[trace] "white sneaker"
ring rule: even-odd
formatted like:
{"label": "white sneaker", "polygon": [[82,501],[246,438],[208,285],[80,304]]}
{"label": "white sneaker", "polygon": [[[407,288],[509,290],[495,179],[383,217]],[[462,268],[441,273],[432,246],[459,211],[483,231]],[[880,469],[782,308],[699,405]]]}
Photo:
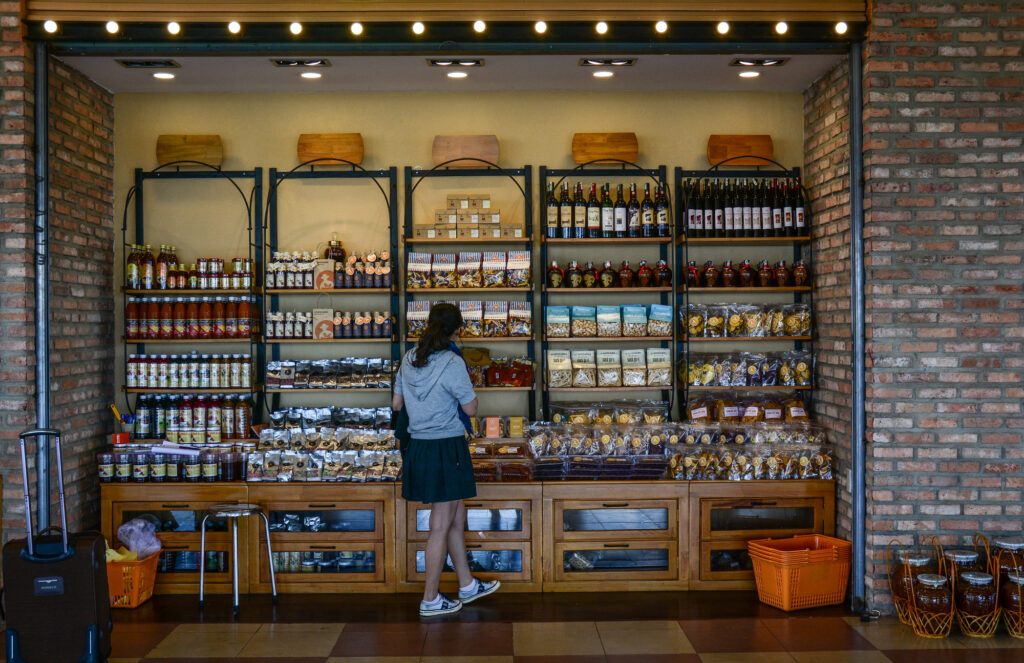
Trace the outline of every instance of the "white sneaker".
{"label": "white sneaker", "polygon": [[462,603],[467,604],[477,599],[490,595],[499,589],[501,585],[500,581],[494,580],[488,582],[477,580],[476,585],[474,590],[467,592],[463,592],[460,588],[459,597]]}
{"label": "white sneaker", "polygon": [[460,611],[464,605],[461,601],[449,598],[443,594],[439,594],[440,602],[433,607],[425,601],[421,601],[419,613],[421,617],[427,617],[454,613]]}

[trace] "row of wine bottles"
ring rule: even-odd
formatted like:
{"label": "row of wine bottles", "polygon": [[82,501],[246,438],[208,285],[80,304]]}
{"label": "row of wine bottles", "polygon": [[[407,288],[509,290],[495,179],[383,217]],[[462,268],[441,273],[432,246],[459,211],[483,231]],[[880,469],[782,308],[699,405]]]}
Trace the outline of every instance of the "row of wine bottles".
{"label": "row of wine bottles", "polygon": [[774,237],[803,236],[808,233],[803,196],[799,181],[793,177],[782,180],[688,179],[683,185],[685,216],[685,231],[688,237]]}
{"label": "row of wine bottles", "polygon": [[554,182],[549,182],[545,201],[546,211],[546,236],[551,239],[618,238],[646,238],[671,237],[670,205],[663,185],[659,184],[652,200],[649,182],[644,184],[644,196],[641,202],[637,197],[637,184],[631,183],[628,202],[624,197],[624,184],[618,184],[616,201],[612,201],[609,183],[604,184],[599,195],[596,183],[591,184],[589,197],[585,197],[582,183],[577,183],[574,194],[570,192],[568,181],[563,183],[560,196],[556,198]]}

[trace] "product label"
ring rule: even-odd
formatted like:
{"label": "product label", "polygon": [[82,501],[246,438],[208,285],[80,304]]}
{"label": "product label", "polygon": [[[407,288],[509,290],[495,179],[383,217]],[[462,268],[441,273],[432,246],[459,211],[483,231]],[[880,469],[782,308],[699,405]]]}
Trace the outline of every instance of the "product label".
{"label": "product label", "polygon": [[793,208],[789,206],[785,206],[783,214],[784,224],[787,229],[793,227]]}
{"label": "product label", "polygon": [[745,408],[743,416],[745,418],[756,418],[758,414],[758,408],[755,406],[749,406]]}
{"label": "product label", "polygon": [[739,416],[739,408],[736,406],[727,406],[723,408],[723,413],[725,417],[730,418],[735,418]]}
{"label": "product label", "polygon": [[782,210],[779,208],[772,208],[772,220],[773,228],[777,230],[782,228]]}
{"label": "product label", "polygon": [[547,207],[547,226],[550,228],[557,228],[559,224],[559,207]]}
{"label": "product label", "polygon": [[654,226],[654,215],[652,210],[648,209],[646,210],[642,210],[641,215],[641,224],[645,226]]}
{"label": "product label", "polygon": [[597,207],[587,207],[587,225],[588,229],[601,229],[601,210]]}
{"label": "product label", "polygon": [[667,209],[662,209],[657,212],[656,217],[656,222],[658,226],[669,226],[669,217]]}
{"label": "product label", "polygon": [[141,283],[139,265],[132,263],[127,265],[126,280],[126,287],[129,289],[139,289]]}
{"label": "product label", "polygon": [[714,230],[724,230],[724,211],[721,209],[714,209]]}
{"label": "product label", "polygon": [[572,207],[569,205],[562,205],[560,208],[560,223],[562,227],[572,227]]}
{"label": "product label", "polygon": [[751,209],[752,217],[752,229],[756,231],[761,230],[761,207],[755,207]]}
{"label": "product label", "polygon": [[[202,477],[210,479],[216,479],[218,472],[218,465],[215,461],[214,463],[202,463]],[[191,476],[191,473],[188,475]]]}
{"label": "product label", "polygon": [[98,465],[98,474],[100,479],[109,479],[113,478],[114,474],[114,465],[111,463],[106,463]]}
{"label": "product label", "polygon": [[614,232],[615,226],[614,209],[609,207],[602,207],[600,212],[601,218],[601,228],[603,232],[607,232],[609,233]]}
{"label": "product label", "polygon": [[746,230],[750,230],[753,228],[752,221],[752,208],[748,207],[744,207],[742,212],[743,216],[743,220],[742,227]]}
{"label": "product label", "polygon": [[[687,228],[692,229],[697,229],[697,211],[690,207],[687,211]],[[660,213],[659,216],[659,223],[661,222],[660,219]]]}
{"label": "product label", "polygon": [[724,226],[725,230],[729,231],[734,229],[733,208],[727,207],[724,211]]}
{"label": "product label", "polygon": [[153,289],[155,276],[154,273],[154,265],[144,265],[142,269],[142,289]]}
{"label": "product label", "polygon": [[627,218],[626,209],[622,207],[614,208],[614,230],[617,232],[625,232],[627,229]]}
{"label": "product label", "polygon": [[768,408],[770,409],[765,409],[765,419],[768,420],[781,419],[782,415],[782,410],[780,409]]}
{"label": "product label", "polygon": [[702,419],[708,417],[708,412],[707,407],[702,407],[691,410],[691,419]]}
{"label": "product label", "polygon": [[639,210],[635,209],[627,210],[628,218],[628,229],[640,229],[640,217]]}
{"label": "product label", "polygon": [[185,476],[188,478],[197,479],[200,475],[200,465],[194,461],[190,461],[185,467]]}
{"label": "product label", "polygon": [[797,228],[805,228],[805,209],[801,206],[795,207],[795,219]]}

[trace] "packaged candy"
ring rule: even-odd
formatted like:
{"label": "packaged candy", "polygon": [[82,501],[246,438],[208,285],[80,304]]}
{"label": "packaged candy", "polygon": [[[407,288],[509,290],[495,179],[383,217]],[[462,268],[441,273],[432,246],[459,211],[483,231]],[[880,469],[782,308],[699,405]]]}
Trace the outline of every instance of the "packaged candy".
{"label": "packaged candy", "polygon": [[408,254],[407,271],[407,288],[414,289],[431,288],[431,268],[432,254],[428,253],[422,253],[412,252]]}
{"label": "packaged candy", "polygon": [[459,254],[457,267],[458,279],[457,287],[462,288],[483,288],[482,253],[466,252]]}
{"label": "packaged candy", "polygon": [[483,337],[507,337],[509,334],[509,323],[508,312],[509,302],[505,301],[487,301],[484,306]]}
{"label": "packaged candy", "polygon": [[507,287],[507,282],[506,272],[507,258],[505,252],[484,252],[482,262],[484,287]]}
{"label": "packaged candy", "polygon": [[431,267],[431,279],[432,287],[437,288],[456,288],[458,285],[458,277],[456,273],[457,263],[457,255],[453,253],[449,254],[437,254],[433,255]]}
{"label": "packaged candy", "polygon": [[522,301],[509,302],[509,335],[516,337],[533,337],[532,314],[532,306],[530,302]]}

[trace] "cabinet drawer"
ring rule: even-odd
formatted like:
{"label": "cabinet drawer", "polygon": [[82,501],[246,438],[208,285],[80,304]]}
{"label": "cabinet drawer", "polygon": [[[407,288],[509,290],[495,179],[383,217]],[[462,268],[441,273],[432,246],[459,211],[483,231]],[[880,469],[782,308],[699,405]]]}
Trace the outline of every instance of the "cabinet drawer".
{"label": "cabinet drawer", "polygon": [[270,587],[269,565],[273,562],[277,582],[283,584],[296,583],[321,585],[325,583],[381,582],[385,580],[384,548],[382,543],[322,543],[290,543],[275,545],[272,558],[268,556],[265,544],[260,546],[259,561],[259,584]]}
{"label": "cabinet drawer", "polygon": [[[112,506],[112,534],[116,538],[118,528],[126,522],[139,517],[154,522],[163,541],[184,543],[193,541],[198,545],[202,520],[211,507],[222,502],[204,501],[175,501],[115,502]],[[212,518],[207,521],[207,541],[230,541],[230,527],[228,519]],[[244,523],[240,521],[240,529]]]}
{"label": "cabinet drawer", "polygon": [[[198,589],[200,564],[202,559],[200,542],[193,543],[165,543],[158,561],[156,581],[157,588],[168,585],[193,585]],[[205,583],[209,586],[225,585],[230,587],[232,582],[231,542],[211,542],[208,537],[206,546],[205,569]],[[245,539],[239,536],[239,577],[240,587],[244,588],[247,584]]]}
{"label": "cabinet drawer", "polygon": [[729,541],[776,537],[787,535],[820,532],[824,531],[824,498],[784,498],[700,499],[700,537],[701,541],[722,540]]}
{"label": "cabinet drawer", "polygon": [[677,580],[679,573],[678,566],[679,562],[678,545],[677,541],[615,541],[557,543],[554,547],[553,569],[555,582],[635,580]]}
{"label": "cabinet drawer", "polygon": [[266,502],[261,505],[269,520],[272,541],[275,546],[324,540],[341,541],[381,541],[384,537],[384,503],[380,501],[336,501],[328,499],[317,501],[289,502]]}
{"label": "cabinet drawer", "polygon": [[[466,531],[471,533],[469,537],[472,541],[531,540],[532,516],[531,502],[527,500],[480,500],[474,499],[465,501],[467,516]],[[429,535],[429,527],[430,509],[421,505],[414,508],[411,503],[407,511],[407,523],[408,541],[426,541]]]}
{"label": "cabinet drawer", "polygon": [[554,504],[554,534],[557,541],[583,540],[607,540],[611,538],[625,538],[631,540],[676,540],[678,529],[678,500],[609,500],[605,501],[589,500],[585,501],[557,500]]}
{"label": "cabinet drawer", "polygon": [[744,580],[753,580],[754,576],[750,557],[747,551],[747,541],[718,541],[702,542],[700,548],[700,556],[699,579],[703,581]]}
{"label": "cabinet drawer", "polygon": [[[525,542],[484,541],[479,543],[467,544],[467,556],[472,574],[485,580],[496,579],[504,581],[531,581],[533,577],[533,561],[531,543]],[[410,543],[407,547],[407,580],[414,582],[423,582],[425,578],[425,543]],[[443,581],[455,577],[451,559],[447,559],[442,576]]]}

